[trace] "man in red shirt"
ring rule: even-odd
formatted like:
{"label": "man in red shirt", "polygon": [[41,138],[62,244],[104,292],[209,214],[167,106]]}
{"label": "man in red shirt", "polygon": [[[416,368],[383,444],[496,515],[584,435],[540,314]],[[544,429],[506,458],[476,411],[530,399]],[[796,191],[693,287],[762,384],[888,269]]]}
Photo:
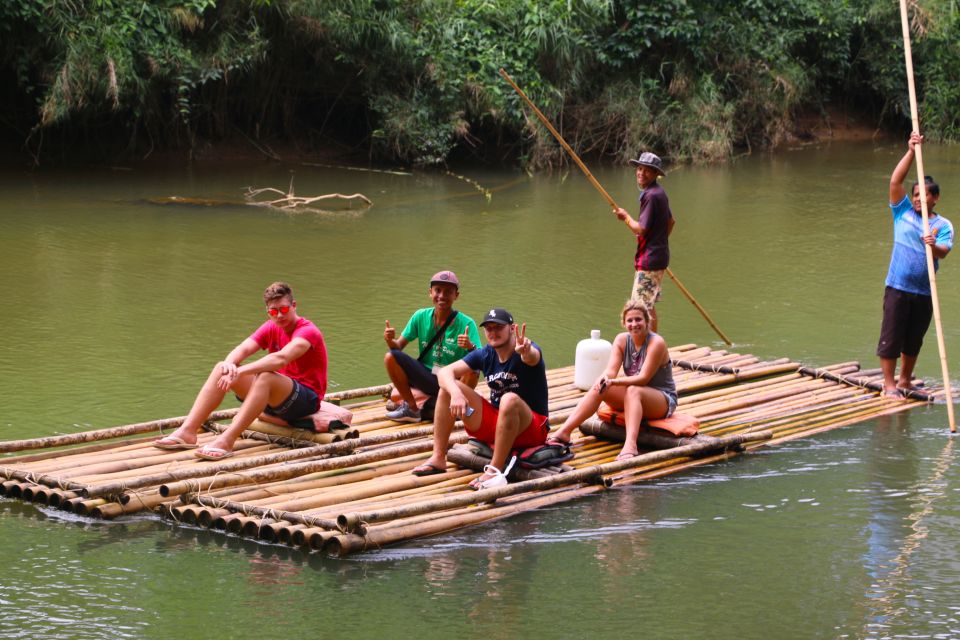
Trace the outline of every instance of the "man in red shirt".
{"label": "man in red shirt", "polygon": [[[290,286],[283,282],[276,282],[267,287],[263,296],[269,319],[214,366],[183,423],[174,433],[154,442],[154,446],[163,449],[194,449],[197,445],[197,435],[202,425],[220,404],[228,391],[232,390],[243,403],[228,428],[211,443],[196,450],[196,456],[210,460],[219,460],[231,456],[235,440],[262,413],[289,423],[316,413],[319,409],[327,387],[327,353],[322,334],[312,322],[299,316]],[[261,349],[270,352],[259,359],[243,364],[246,359]]]}

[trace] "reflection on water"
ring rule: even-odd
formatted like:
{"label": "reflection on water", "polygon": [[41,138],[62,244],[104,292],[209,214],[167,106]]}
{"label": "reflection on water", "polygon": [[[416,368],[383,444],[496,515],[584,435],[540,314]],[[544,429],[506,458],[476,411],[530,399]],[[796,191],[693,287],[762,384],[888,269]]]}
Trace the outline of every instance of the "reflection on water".
{"label": "reflection on water", "polygon": [[[102,523],[0,499],[0,636],[32,638],[207,638],[227,625],[232,638],[328,632],[425,638],[557,635],[619,638],[639,631],[658,638],[960,637],[952,590],[960,581],[954,539],[960,524],[960,497],[942,406],[857,425],[636,487],[623,488],[489,524],[340,561],[149,518]],[[488,169],[461,172],[493,192],[490,200],[455,176],[422,172],[398,175],[249,163],[162,173],[104,171],[0,175],[6,203],[0,219],[4,346],[0,351],[0,378],[5,398],[0,437],[9,440],[184,414],[208,368],[262,321],[261,289],[277,277],[292,281],[303,313],[322,328],[330,350],[332,389],[382,383],[382,320],[404,318],[426,303],[426,279],[439,269],[455,269],[463,284],[459,308],[476,318],[492,305],[509,307],[542,347],[548,366],[571,365],[576,343],[595,328],[612,337],[630,283],[634,245],[590,186],[577,175],[533,177]],[[818,146],[783,155],[747,157],[728,167],[679,167],[664,183],[679,223],[671,239],[676,273],[742,351],[766,357],[790,356],[815,365],[858,359],[871,368],[890,242],[885,186],[903,145]],[[189,208],[145,204],[153,196],[237,198],[245,186],[286,188],[294,168],[297,194],[364,192],[375,204],[362,212],[290,213],[251,207]],[[669,282],[658,310],[667,343],[718,344],[711,330]],[[949,258],[938,275],[948,354],[960,353],[960,287],[952,286],[960,270]],[[617,200],[635,208],[636,192],[629,169],[594,167],[594,173]],[[924,157],[943,185],[960,184],[960,150],[931,147]],[[929,379],[940,372],[932,334],[917,367]],[[958,209],[958,193],[945,188],[939,206],[947,216]]]}
{"label": "reflection on water", "polygon": [[[930,533],[929,519],[936,516],[938,504],[948,497],[948,486],[945,477],[954,459],[954,439],[947,438],[941,451],[929,463],[929,475],[920,479],[916,474],[915,442],[910,438],[908,418],[904,414],[880,419],[869,449],[871,465],[875,471],[869,488],[871,503],[869,534],[869,552],[864,559],[870,583],[866,593],[868,613],[864,628],[864,637],[890,637],[890,630],[904,624],[913,625],[916,618],[927,619],[928,624],[937,622],[928,618],[933,600],[917,595],[928,588],[920,578],[915,554],[922,549]],[[949,567],[955,553],[939,560]],[[942,622],[960,626],[952,616]]]}

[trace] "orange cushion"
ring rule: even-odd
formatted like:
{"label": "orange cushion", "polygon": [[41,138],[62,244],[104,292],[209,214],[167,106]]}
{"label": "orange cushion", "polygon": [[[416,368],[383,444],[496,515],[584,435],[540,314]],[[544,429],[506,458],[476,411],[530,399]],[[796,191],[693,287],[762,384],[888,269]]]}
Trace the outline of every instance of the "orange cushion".
{"label": "orange cushion", "polygon": [[[666,431],[677,437],[691,437],[697,435],[699,428],[699,419],[693,416],[676,412],[668,418],[649,420],[645,420],[643,424],[649,427]],[[606,403],[602,403],[597,413],[601,421],[623,426],[625,425],[624,414],[611,408]]]}

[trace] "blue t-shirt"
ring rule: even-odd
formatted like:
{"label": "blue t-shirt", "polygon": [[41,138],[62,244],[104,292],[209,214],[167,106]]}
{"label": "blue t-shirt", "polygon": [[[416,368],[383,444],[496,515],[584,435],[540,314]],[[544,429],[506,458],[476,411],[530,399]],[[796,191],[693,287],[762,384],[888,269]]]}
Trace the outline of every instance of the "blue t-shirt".
{"label": "blue t-shirt", "polygon": [[[481,349],[476,349],[462,359],[471,369],[482,371],[486,382],[490,390],[490,401],[493,406],[499,408],[500,399],[506,392],[513,392],[520,396],[534,412],[548,417],[548,389],[545,364],[541,351],[541,358],[535,366],[525,364],[518,353],[513,352],[506,362],[501,363],[496,350],[488,344]],[[536,343],[531,343],[535,348],[540,349]]]}
{"label": "blue t-shirt", "polygon": [[[922,215],[913,209],[911,198],[907,195],[898,203],[890,205],[892,211],[894,224],[894,241],[889,268],[885,285],[910,293],[931,296],[926,263],[925,246],[922,240],[923,230]],[[949,220],[931,212],[928,216],[928,223],[931,234],[936,238],[936,244],[952,248],[953,236],[953,227]],[[938,260],[934,257],[934,268],[938,269]]]}

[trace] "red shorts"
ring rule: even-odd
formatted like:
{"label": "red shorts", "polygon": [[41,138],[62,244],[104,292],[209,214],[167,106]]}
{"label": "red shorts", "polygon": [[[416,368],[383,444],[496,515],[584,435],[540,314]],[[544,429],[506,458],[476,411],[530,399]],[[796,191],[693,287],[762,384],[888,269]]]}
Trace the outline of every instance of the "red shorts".
{"label": "red shorts", "polygon": [[[532,416],[531,422],[527,426],[518,436],[512,445],[510,449],[525,448],[541,445],[545,442],[549,431],[548,418],[531,410]],[[496,429],[499,412],[487,399],[482,399],[483,404],[481,418],[481,422],[477,431],[467,428],[467,433],[472,437],[494,446]]]}

